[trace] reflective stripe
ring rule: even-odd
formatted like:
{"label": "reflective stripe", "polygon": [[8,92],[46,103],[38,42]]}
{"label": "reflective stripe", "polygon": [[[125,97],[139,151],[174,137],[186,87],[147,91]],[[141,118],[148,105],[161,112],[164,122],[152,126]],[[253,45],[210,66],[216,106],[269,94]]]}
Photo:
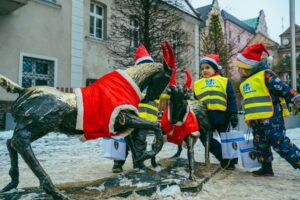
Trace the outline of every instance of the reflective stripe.
{"label": "reflective stripe", "polygon": [[202,103],[206,105],[207,104],[219,104],[226,107],[226,102],[223,101],[218,99],[208,99],[201,102],[204,102]]}
{"label": "reflective stripe", "polygon": [[225,99],[226,99],[226,95],[222,92],[216,91],[207,91],[203,93],[196,96],[198,98],[196,99],[201,99],[205,97],[206,96],[210,95],[211,96],[219,96]]}
{"label": "reflective stripe", "polygon": [[251,97],[244,100],[244,104],[257,103],[271,102],[270,101],[270,97],[268,96],[261,96],[259,97]]}
{"label": "reflective stripe", "polygon": [[148,113],[153,115],[157,115],[158,111],[153,110],[148,108],[142,107],[140,107],[138,108],[139,112],[143,112]]}
{"label": "reflective stripe", "polygon": [[258,107],[245,108],[245,113],[249,114],[256,113],[268,112],[272,112],[273,110],[272,106],[256,106]]}
{"label": "reflective stripe", "polygon": [[152,101],[150,102],[147,103],[147,104],[152,106],[157,107],[158,105],[156,102]]}

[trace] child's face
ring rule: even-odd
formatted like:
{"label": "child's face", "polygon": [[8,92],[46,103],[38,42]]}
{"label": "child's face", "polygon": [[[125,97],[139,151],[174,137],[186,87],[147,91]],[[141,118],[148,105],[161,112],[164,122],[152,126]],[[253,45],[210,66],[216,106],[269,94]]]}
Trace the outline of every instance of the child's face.
{"label": "child's face", "polygon": [[243,77],[248,76],[249,72],[249,70],[241,68],[238,68],[238,70],[239,74]]}
{"label": "child's face", "polygon": [[215,70],[208,64],[202,64],[200,67],[201,72],[201,76],[204,78],[206,78],[211,77],[214,73],[215,75]]}

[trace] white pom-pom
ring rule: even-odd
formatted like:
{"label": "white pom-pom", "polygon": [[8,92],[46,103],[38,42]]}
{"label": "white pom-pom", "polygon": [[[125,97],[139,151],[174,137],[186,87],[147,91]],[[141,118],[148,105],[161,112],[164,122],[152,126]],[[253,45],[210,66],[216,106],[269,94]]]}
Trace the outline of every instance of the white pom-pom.
{"label": "white pom-pom", "polygon": [[273,60],[273,56],[268,56],[267,59],[267,64],[273,65],[272,64]]}
{"label": "white pom-pom", "polygon": [[267,65],[270,67],[268,68],[272,68],[273,62],[273,57],[271,55],[267,57]]}

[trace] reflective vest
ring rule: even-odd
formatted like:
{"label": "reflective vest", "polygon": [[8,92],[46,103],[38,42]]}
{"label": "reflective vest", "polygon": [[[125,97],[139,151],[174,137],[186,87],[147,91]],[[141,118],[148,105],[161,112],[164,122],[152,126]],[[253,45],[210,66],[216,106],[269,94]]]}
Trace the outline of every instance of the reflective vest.
{"label": "reflective vest", "polygon": [[[249,120],[266,119],[271,118],[274,114],[274,107],[270,93],[267,87],[266,88],[265,77],[265,70],[260,72],[259,72],[252,76],[247,79],[240,84],[240,91],[244,99],[244,103],[245,119],[247,123]],[[289,114],[286,104],[285,100],[282,98],[280,98],[280,103],[283,109],[283,116],[288,116]]]}
{"label": "reflective vest", "polygon": [[202,78],[195,82],[194,85],[194,92],[199,102],[202,102],[207,106],[208,110],[215,110],[226,111],[227,107],[227,96],[226,91],[228,80],[228,78],[223,77],[219,75],[208,78]]}
{"label": "reflective vest", "polygon": [[147,103],[140,103],[138,108],[139,112],[139,116],[144,119],[149,120],[155,122],[157,122],[158,118],[158,100],[154,100],[156,101],[151,101]]}

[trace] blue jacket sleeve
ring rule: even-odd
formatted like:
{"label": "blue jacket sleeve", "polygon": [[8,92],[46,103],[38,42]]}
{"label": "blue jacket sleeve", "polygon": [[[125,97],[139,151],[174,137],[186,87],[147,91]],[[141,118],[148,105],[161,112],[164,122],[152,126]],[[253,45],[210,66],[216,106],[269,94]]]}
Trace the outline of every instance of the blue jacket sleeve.
{"label": "blue jacket sleeve", "polygon": [[292,98],[296,95],[296,91],[287,86],[284,82],[280,80],[278,76],[273,72],[271,70],[267,70],[265,73],[265,79],[266,85],[270,92],[272,96],[272,94],[276,96],[285,98],[287,102],[291,102],[291,98]]}
{"label": "blue jacket sleeve", "polygon": [[227,98],[227,113],[230,114],[237,114],[238,112],[238,110],[236,100],[236,96],[234,91],[233,86],[230,80],[228,80],[227,89],[226,88]]}

